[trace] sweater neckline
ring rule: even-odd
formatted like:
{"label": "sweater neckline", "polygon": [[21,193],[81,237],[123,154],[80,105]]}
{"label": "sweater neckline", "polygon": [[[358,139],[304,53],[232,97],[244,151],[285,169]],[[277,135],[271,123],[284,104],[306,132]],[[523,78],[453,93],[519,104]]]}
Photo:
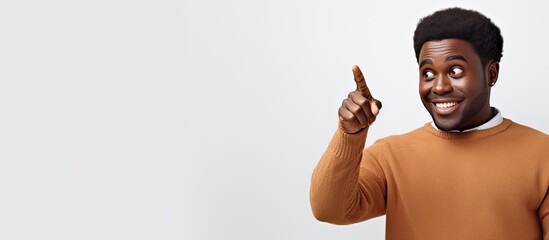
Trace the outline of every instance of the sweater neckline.
{"label": "sweater neckline", "polygon": [[435,129],[431,126],[431,123],[426,123],[423,127],[423,129],[438,137],[449,139],[466,139],[486,137],[490,136],[495,135],[502,132],[511,126],[514,123],[510,119],[504,118],[502,123],[494,127],[486,129],[466,132],[446,132]]}

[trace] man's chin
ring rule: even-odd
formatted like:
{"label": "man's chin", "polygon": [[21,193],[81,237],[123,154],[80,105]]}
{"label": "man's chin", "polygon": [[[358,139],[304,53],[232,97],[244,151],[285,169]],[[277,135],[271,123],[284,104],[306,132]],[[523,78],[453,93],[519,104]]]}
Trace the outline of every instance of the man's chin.
{"label": "man's chin", "polygon": [[429,108],[426,106],[427,109],[431,117],[433,122],[438,129],[445,131],[458,130],[460,126],[461,120],[459,117],[457,119],[453,113],[452,116],[445,116],[437,115],[434,111],[434,110]]}
{"label": "man's chin", "polygon": [[433,117],[433,121],[436,127],[441,130],[446,131],[456,130],[458,127],[457,121],[449,120],[443,121],[445,120],[438,120],[434,118]]}

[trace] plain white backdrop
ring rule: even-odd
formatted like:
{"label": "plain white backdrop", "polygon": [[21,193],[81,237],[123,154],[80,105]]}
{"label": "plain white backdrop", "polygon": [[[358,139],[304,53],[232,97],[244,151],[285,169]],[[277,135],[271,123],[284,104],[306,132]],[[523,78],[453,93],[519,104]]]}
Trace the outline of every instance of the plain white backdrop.
{"label": "plain white backdrop", "polygon": [[367,145],[379,138],[412,130],[431,120],[417,96],[418,74],[412,44],[413,31],[420,18],[438,9],[455,6],[476,9],[490,17],[501,29],[505,40],[499,80],[492,92],[492,105],[498,107],[505,117],[549,133],[548,93],[549,19],[547,3],[540,1],[345,1],[182,0],[131,1],[115,0],[75,1],[12,0],[0,3],[0,239],[103,239],[384,239],[384,216],[351,226],[336,226],[315,221],[311,213],[308,194],[311,173],[336,128],[338,107],[354,85],[351,68],[354,63],[362,67],[372,94],[383,102],[381,114],[370,132]]}

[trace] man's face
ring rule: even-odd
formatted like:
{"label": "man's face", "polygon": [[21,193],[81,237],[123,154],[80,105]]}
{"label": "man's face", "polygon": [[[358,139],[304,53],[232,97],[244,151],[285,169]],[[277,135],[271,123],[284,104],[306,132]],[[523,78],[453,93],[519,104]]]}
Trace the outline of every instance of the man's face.
{"label": "man's face", "polygon": [[481,59],[468,41],[457,39],[446,39],[437,41],[429,41],[424,43],[419,55],[420,78],[419,91],[422,102],[432,117],[434,122],[438,128],[446,131],[451,130],[463,130],[478,126],[489,120],[492,116],[489,101],[489,77],[485,75],[485,71],[481,63]]}

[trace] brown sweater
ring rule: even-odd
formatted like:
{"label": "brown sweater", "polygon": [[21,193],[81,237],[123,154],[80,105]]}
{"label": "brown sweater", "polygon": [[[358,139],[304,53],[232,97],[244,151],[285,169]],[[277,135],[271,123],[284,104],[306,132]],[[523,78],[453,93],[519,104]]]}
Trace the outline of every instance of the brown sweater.
{"label": "brown sweater", "polygon": [[549,135],[505,119],[500,125],[489,129],[462,133],[438,131],[428,124],[409,133],[379,140],[364,150],[367,128],[355,134],[346,134],[339,127],[313,173],[310,191],[310,199],[313,212],[318,220],[336,224],[351,224],[386,214],[386,239],[492,239],[549,240]]}

